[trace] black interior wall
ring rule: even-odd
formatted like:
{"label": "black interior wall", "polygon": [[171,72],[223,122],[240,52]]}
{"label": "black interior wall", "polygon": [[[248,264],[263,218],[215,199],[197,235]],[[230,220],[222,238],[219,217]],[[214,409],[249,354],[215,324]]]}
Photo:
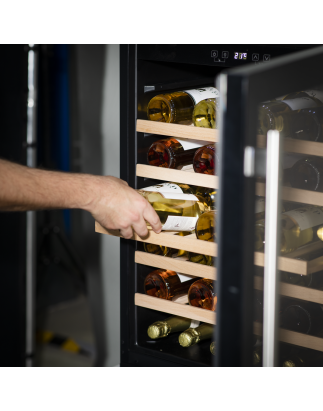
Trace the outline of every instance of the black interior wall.
{"label": "black interior wall", "polygon": [[[0,350],[0,366],[23,366],[25,361],[24,357],[25,353],[25,281],[26,213],[16,213],[0,212],[0,321],[1,327]],[[9,160],[26,165],[26,151],[24,145],[26,140],[27,108],[27,67],[28,49],[22,45],[1,45],[0,87],[1,99],[1,123],[0,158]]]}

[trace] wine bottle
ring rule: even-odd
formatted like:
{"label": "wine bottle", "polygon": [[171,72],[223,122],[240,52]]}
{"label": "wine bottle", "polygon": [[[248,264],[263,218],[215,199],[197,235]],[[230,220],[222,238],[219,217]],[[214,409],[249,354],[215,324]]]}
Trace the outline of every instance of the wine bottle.
{"label": "wine bottle", "polygon": [[210,345],[210,351],[215,357],[216,353],[216,343],[214,340]]}
{"label": "wine bottle", "polygon": [[[144,251],[153,254],[160,255],[172,258],[176,257],[187,256],[187,252],[184,250],[175,249],[165,246],[148,243],[143,243]],[[183,236],[189,235],[192,233],[190,232],[180,232],[174,235]]]}
{"label": "wine bottle", "polygon": [[198,263],[204,265],[213,266],[214,264],[214,258],[211,256],[189,252],[187,252],[188,257],[190,262]]}
{"label": "wine bottle", "polygon": [[194,140],[189,141],[182,139],[168,138],[164,139],[158,140],[151,145],[148,150],[147,155],[147,160],[149,165],[166,168],[176,169],[180,169],[185,166],[192,165],[194,156],[197,149],[204,145]]}
{"label": "wine bottle", "polygon": [[204,203],[201,202],[197,196],[190,194],[184,194],[180,188],[175,184],[164,183],[159,185],[143,188],[136,191],[141,195],[152,205],[159,217],[162,225],[162,230],[181,231],[193,231],[195,228],[196,222],[198,218],[205,210]]}
{"label": "wine bottle", "polygon": [[217,190],[212,188],[208,188],[196,186],[193,194],[204,199],[205,203],[205,208],[211,210],[215,210],[216,208],[216,200]]}
{"label": "wine bottle", "polygon": [[[253,366],[261,366],[262,364],[262,346],[258,346],[253,349]],[[210,351],[215,357],[216,353],[216,343],[217,342],[213,341],[210,346]]]}
{"label": "wine bottle", "polygon": [[268,101],[261,104],[258,109],[258,133],[267,135],[268,130],[276,129],[281,132],[282,136],[299,139],[314,141],[320,141],[322,137],[323,111],[322,103],[323,101],[323,92],[319,90],[310,90],[297,94],[285,96],[283,100]]}
{"label": "wine bottle", "polygon": [[318,351],[313,350],[304,348],[300,348],[296,349],[293,346],[293,349],[289,350],[291,352],[283,354],[281,361],[281,367],[313,367],[322,366],[323,358],[323,353]]}
{"label": "wine bottle", "polygon": [[213,98],[218,97],[219,93],[214,87],[203,87],[203,88],[188,90],[173,92],[165,94],[160,94],[152,98],[149,102],[147,108],[147,116],[149,120],[168,123],[192,124],[192,117],[194,106],[202,100],[209,98]]}
{"label": "wine bottle", "polygon": [[[216,232],[216,228],[217,210],[211,210],[205,212],[201,214],[196,223],[195,232],[198,239],[206,241],[211,241],[215,242],[217,237]],[[256,219],[265,214],[265,199],[262,197],[256,197],[255,210]]]}
{"label": "wine bottle", "polygon": [[304,287],[312,288],[317,289],[322,289],[323,287],[323,271],[318,272],[305,275],[301,275],[288,272],[285,272],[281,271],[280,274],[281,281],[284,282]]}
{"label": "wine bottle", "polygon": [[[281,217],[280,248],[280,254],[286,254],[293,251],[302,246],[318,239],[317,231],[323,223],[323,207],[308,205],[303,205],[305,206],[282,213]],[[265,219],[256,221],[255,229],[256,233],[255,240],[255,247],[256,251],[264,251],[265,235]]]}
{"label": "wine bottle", "polygon": [[309,157],[298,161],[294,164],[290,171],[290,175],[289,179],[292,187],[306,190],[323,192],[323,159],[320,157]]}
{"label": "wine bottle", "polygon": [[203,278],[205,279],[200,279],[195,281],[190,287],[188,291],[188,300],[190,305],[197,307],[203,308],[209,310],[215,311],[217,302],[216,285],[212,280]]}
{"label": "wine bottle", "polygon": [[194,328],[191,327],[187,329],[179,335],[179,342],[182,347],[189,347],[194,345],[200,342],[201,341],[212,338],[214,330],[214,326],[204,323]]}
{"label": "wine bottle", "polygon": [[[316,303],[311,302],[307,301],[297,300],[291,300],[289,304],[285,302],[283,303],[285,307],[284,307],[281,318],[281,327],[294,331],[306,334],[316,335],[323,330],[323,313],[322,306]],[[284,299],[287,301],[289,299]]]}
{"label": "wine bottle", "polygon": [[218,106],[218,98],[210,98],[201,101],[195,105],[193,112],[192,119],[194,126],[198,127],[209,128],[213,129],[217,128],[216,113]]}
{"label": "wine bottle", "polygon": [[144,281],[144,289],[146,294],[152,296],[164,299],[170,300],[176,297],[180,297],[184,295],[188,292],[190,286],[196,281],[196,277],[185,275],[169,270],[158,269],[153,271],[147,275]]}
{"label": "wine bottle", "polygon": [[217,175],[219,161],[216,149],[214,144],[209,144],[204,146],[197,149],[194,155],[193,160],[193,167],[195,172],[198,173],[213,175]]}
{"label": "wine bottle", "polygon": [[147,331],[148,335],[151,339],[155,339],[167,337],[170,334],[176,332],[180,332],[187,329],[191,324],[191,319],[186,318],[178,316],[172,316],[167,318],[163,321],[157,321],[149,326]]}
{"label": "wine bottle", "polygon": [[207,211],[202,214],[201,214],[196,223],[195,229],[196,237],[201,240],[208,241],[213,241],[213,243],[216,239],[216,211],[214,210],[210,210],[212,211]]}

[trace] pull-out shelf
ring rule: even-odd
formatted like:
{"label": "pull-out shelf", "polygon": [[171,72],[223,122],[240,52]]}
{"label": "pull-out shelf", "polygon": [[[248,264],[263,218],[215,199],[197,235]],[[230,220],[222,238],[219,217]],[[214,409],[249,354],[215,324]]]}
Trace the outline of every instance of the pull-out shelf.
{"label": "pull-out shelf", "polygon": [[[200,308],[174,302],[136,293],[135,296],[135,305],[167,313],[173,315],[177,315],[211,324],[216,324],[216,313],[211,311]],[[318,337],[299,333],[283,329],[279,329],[279,340],[283,342],[320,351],[323,351],[323,339]],[[262,336],[262,324],[254,321],[254,333],[257,335]]]}
{"label": "pull-out shelf", "polygon": [[[135,233],[131,239],[133,240],[155,244],[188,251],[215,257],[217,256],[217,244],[210,242],[198,240],[194,234],[183,237],[175,235],[177,233],[171,232],[162,232],[158,234],[155,233],[149,228],[147,237],[143,238],[140,237]],[[323,249],[323,242],[317,242],[304,247],[300,250],[287,256],[280,256],[278,259],[278,266],[279,270],[302,275],[307,275],[318,271],[323,270],[323,255],[310,261],[300,260],[299,258],[308,253],[316,250]],[[119,231],[111,230],[107,230],[98,223],[96,221],[95,228],[96,232],[120,237]],[[263,267],[264,265],[264,253],[259,252],[255,252],[255,257],[254,261],[255,265]],[[150,258],[148,253],[146,258]],[[194,264],[199,265],[196,263],[191,263]]]}

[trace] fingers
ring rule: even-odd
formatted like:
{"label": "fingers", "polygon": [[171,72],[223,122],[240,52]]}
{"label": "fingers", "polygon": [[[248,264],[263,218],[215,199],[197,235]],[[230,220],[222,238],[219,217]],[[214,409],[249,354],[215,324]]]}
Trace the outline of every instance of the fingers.
{"label": "fingers", "polygon": [[144,210],[143,214],[143,218],[150,224],[152,228],[156,233],[160,233],[160,232],[162,229],[162,225],[160,221],[159,217],[156,212],[151,205],[147,202],[147,205]]}
{"label": "fingers", "polygon": [[148,233],[148,229],[145,221],[143,217],[141,215],[140,221],[137,222],[132,225],[134,231],[141,237],[143,237],[147,236]]}
{"label": "fingers", "polygon": [[131,226],[128,227],[124,229],[120,229],[120,233],[123,238],[128,239],[132,238],[133,234],[133,231]]}

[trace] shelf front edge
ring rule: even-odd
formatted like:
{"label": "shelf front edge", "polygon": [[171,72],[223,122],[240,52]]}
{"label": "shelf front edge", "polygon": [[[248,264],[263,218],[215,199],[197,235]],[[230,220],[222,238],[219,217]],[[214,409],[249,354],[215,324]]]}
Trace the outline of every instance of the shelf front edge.
{"label": "shelf front edge", "polygon": [[144,294],[136,293],[135,296],[135,305],[138,306],[164,312],[169,314],[176,315],[204,322],[211,324],[216,324],[216,316],[215,312],[192,306],[183,304],[176,303],[171,301],[162,299],[155,297],[149,296]]}
{"label": "shelf front edge", "polygon": [[148,120],[142,120],[138,119],[137,124],[136,131],[141,132],[166,136],[191,139],[214,143],[219,141],[219,134],[218,130],[214,129],[204,128],[177,124],[156,122]]}
{"label": "shelf front edge", "polygon": [[144,252],[136,251],[135,254],[135,262],[141,264],[163,269],[166,269],[185,274],[206,278],[213,280],[216,280],[216,267],[208,266],[188,261],[180,260],[176,258],[171,258],[163,256],[148,253]]}
{"label": "shelf front edge", "polygon": [[141,164],[137,164],[136,169],[136,174],[138,177],[142,177],[161,180],[187,184],[211,188],[218,188],[218,177],[216,176],[197,173],[173,169],[164,168]]}
{"label": "shelf front edge", "polygon": [[[211,256],[216,256],[217,250],[217,244],[215,243],[199,240],[195,238],[190,238],[190,236],[185,237],[181,237],[163,232],[157,234],[149,228],[148,232],[148,236],[144,238],[139,237],[135,232],[131,240],[133,240],[155,244],[159,245],[166,246],[177,249],[183,249],[191,252],[198,253]],[[119,230],[108,230],[104,228],[97,222],[95,222],[95,231],[102,234],[113,235],[111,236],[121,237]]]}

